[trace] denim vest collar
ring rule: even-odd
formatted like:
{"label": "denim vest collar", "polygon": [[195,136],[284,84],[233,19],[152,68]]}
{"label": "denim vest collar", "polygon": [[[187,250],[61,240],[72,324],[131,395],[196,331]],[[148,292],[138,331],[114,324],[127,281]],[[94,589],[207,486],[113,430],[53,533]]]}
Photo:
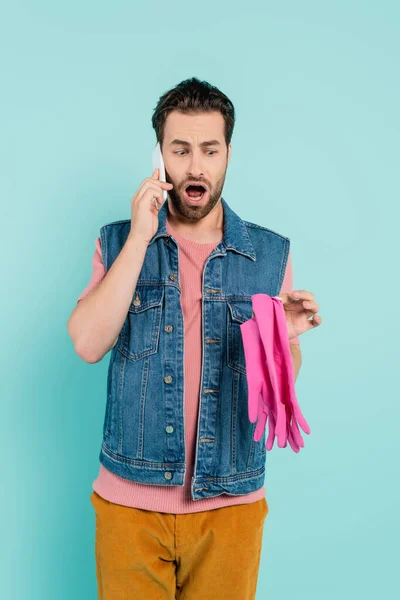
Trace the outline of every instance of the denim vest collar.
{"label": "denim vest collar", "polygon": [[[225,255],[227,250],[232,250],[244,255],[253,260],[257,259],[255,250],[250,238],[243,220],[233,211],[223,197],[221,197],[224,218],[223,237],[220,247],[220,253]],[[159,238],[169,236],[166,227],[166,221],[168,209],[168,204],[166,200],[159,211],[158,218],[159,225],[157,231],[150,241],[149,246],[155,242]]]}

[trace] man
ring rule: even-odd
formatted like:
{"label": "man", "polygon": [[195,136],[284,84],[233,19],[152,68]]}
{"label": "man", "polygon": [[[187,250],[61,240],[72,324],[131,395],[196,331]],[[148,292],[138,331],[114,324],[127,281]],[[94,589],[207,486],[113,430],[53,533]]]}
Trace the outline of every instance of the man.
{"label": "man", "polygon": [[[268,509],[263,486],[266,459],[265,434],[258,443],[253,440],[255,425],[248,419],[246,368],[239,324],[252,317],[252,294],[280,295],[283,301],[296,377],[302,362],[298,336],[321,323],[313,293],[303,290],[293,293],[289,239],[260,225],[242,220],[221,196],[231,152],[231,140],[235,117],[233,104],[220,90],[193,77],[179,84],[160,98],[151,121],[163,154],[167,182],[160,182],[158,169],[141,183],[131,202],[131,219],[104,225],[96,242],[92,278],[68,321],[68,329],[78,356],[90,363],[98,362],[111,349],[99,476],[93,484],[91,499],[96,515],[96,563],[99,599],[111,600],[130,597],[144,599],[228,599],[249,600],[255,598],[264,522]],[[163,203],[163,190],[168,191],[168,200]]]}

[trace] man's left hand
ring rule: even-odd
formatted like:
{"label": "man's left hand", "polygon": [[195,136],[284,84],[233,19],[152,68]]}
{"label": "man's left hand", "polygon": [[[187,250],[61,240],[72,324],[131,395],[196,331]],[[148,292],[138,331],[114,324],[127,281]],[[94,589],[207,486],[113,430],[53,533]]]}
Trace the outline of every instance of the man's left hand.
{"label": "man's left hand", "polygon": [[[296,337],[311,329],[318,327],[322,322],[322,318],[316,314],[319,310],[319,306],[315,301],[315,297],[311,292],[304,290],[295,290],[288,294],[279,294],[278,298],[281,298],[285,312],[289,339]],[[313,318],[309,320],[310,316]]]}

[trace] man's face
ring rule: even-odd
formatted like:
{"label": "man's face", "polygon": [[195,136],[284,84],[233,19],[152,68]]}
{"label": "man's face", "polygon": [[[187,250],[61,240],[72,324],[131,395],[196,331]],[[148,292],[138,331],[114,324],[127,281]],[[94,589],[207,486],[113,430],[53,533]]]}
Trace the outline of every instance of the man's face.
{"label": "man's face", "polygon": [[[218,111],[193,115],[184,114],[176,110],[170,113],[166,119],[162,149],[167,181],[173,184],[174,188],[168,191],[174,209],[182,216],[191,221],[197,221],[205,217],[220,200],[231,152],[231,143],[227,149],[224,134],[224,122],[222,114]],[[203,184],[206,189],[199,200],[189,197],[191,193],[199,193],[197,189],[190,188],[186,191],[189,182],[196,182],[199,186]]]}

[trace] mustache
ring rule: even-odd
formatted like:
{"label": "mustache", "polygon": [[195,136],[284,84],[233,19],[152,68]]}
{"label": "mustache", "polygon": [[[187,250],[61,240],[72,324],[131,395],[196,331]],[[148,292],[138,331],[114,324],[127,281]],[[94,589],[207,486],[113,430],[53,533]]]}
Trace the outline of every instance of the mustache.
{"label": "mustache", "polygon": [[172,179],[167,172],[166,175],[166,182],[170,183],[174,185],[174,189],[180,189],[185,190],[185,188],[189,185],[199,185],[204,187],[209,190],[210,190],[212,186],[211,187],[210,183],[205,180],[203,180],[189,179],[182,183],[178,185],[172,180]]}
{"label": "mustache", "polygon": [[184,190],[189,186],[200,186],[204,188],[206,190],[210,190],[211,188],[210,184],[207,182],[203,180],[197,180],[191,179],[180,186],[181,189]]}

